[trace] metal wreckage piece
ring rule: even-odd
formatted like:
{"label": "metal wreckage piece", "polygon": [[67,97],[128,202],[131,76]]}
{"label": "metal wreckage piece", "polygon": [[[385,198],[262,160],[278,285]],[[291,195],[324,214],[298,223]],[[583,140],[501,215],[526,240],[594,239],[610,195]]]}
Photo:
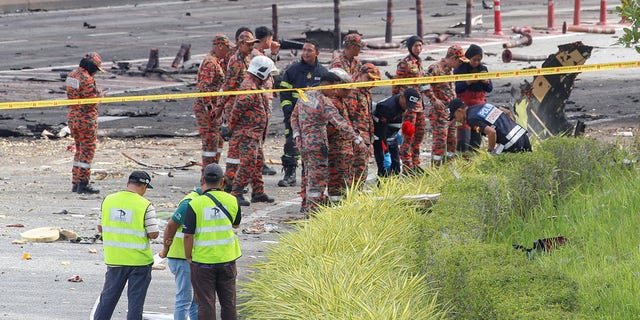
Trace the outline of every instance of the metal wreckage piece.
{"label": "metal wreckage piece", "polygon": [[[531,83],[527,81],[521,85],[521,95],[514,106],[517,122],[521,125],[526,127],[530,134],[541,140],[558,135],[580,134],[584,129],[584,124],[579,123],[574,126],[567,120],[565,112],[565,103],[573,89],[575,80],[579,73],[536,76]],[[551,55],[542,63],[542,68],[553,67],[583,65],[590,56],[593,48],[578,41],[573,43],[558,45],[559,51]]]}

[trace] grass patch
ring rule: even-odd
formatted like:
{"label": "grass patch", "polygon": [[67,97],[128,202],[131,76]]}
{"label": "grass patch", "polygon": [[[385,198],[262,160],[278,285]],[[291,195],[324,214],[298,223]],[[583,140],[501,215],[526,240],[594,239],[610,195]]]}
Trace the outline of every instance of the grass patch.
{"label": "grass patch", "polygon": [[[640,294],[640,215],[640,178],[634,163],[622,160],[635,152],[632,148],[623,149],[588,139],[553,138],[545,141],[532,153],[492,156],[481,154],[470,160],[456,160],[443,167],[428,170],[423,177],[386,179],[372,193],[350,193],[340,208],[329,208],[315,217],[298,225],[298,231],[281,236],[281,244],[273,247],[266,262],[261,264],[249,283],[241,284],[244,295],[241,314],[248,319],[626,319],[637,318],[640,310],[637,298]],[[538,252],[531,257],[511,247],[514,243],[530,247],[535,240],[559,235],[567,236],[569,243],[548,253]],[[402,196],[437,192],[443,194],[433,206],[419,205],[402,200]]]}

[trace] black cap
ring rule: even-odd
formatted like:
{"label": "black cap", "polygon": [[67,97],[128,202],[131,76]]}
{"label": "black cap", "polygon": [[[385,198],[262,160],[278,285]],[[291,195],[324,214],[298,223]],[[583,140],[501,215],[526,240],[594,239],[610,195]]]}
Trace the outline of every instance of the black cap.
{"label": "black cap", "polygon": [[407,48],[411,54],[413,54],[411,50],[412,50],[413,45],[417,42],[419,42],[424,43],[422,38],[421,37],[416,35],[413,35],[406,40],[406,44]]}
{"label": "black cap", "polygon": [[416,89],[412,88],[406,88],[403,92],[407,106],[407,110],[412,110],[415,108],[417,103],[420,99],[420,95],[418,91]]}
{"label": "black cap", "polygon": [[461,108],[465,108],[466,106],[463,101],[459,98],[456,98],[449,103],[449,110],[450,114],[449,117],[449,121],[453,120],[454,116],[456,111]]}
{"label": "black cap", "polygon": [[224,172],[223,171],[219,165],[215,163],[211,163],[205,167],[203,174],[203,179],[204,177],[205,182],[212,183],[216,183],[220,181],[224,176]]}
{"label": "black cap", "polygon": [[134,171],[130,174],[128,182],[129,181],[130,182],[142,184],[146,184],[148,189],[153,189],[153,186],[150,184],[151,178],[147,172],[143,171]]}
{"label": "black cap", "polygon": [[273,30],[265,26],[262,26],[255,29],[255,35],[256,39],[261,40],[268,36],[273,36],[274,34]]}

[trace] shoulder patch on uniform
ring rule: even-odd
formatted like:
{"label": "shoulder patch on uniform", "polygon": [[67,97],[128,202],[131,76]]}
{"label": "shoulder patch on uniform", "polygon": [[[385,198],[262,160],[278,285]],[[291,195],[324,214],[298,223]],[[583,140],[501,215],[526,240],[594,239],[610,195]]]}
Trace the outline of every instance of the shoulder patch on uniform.
{"label": "shoulder patch on uniform", "polygon": [[67,77],[65,83],[68,86],[75,89],[79,89],[80,85],[80,81],[78,79],[70,77]]}

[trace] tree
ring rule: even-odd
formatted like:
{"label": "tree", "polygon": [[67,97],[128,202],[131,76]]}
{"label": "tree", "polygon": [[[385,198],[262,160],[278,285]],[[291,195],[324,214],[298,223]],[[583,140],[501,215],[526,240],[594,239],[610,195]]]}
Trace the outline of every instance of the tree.
{"label": "tree", "polygon": [[621,44],[627,47],[635,46],[634,47],[639,54],[640,52],[640,45],[638,45],[640,41],[640,0],[622,0],[621,5],[616,7],[617,14],[621,17],[623,22],[630,23],[629,27],[623,29],[624,33],[625,34],[618,39],[617,44]]}

